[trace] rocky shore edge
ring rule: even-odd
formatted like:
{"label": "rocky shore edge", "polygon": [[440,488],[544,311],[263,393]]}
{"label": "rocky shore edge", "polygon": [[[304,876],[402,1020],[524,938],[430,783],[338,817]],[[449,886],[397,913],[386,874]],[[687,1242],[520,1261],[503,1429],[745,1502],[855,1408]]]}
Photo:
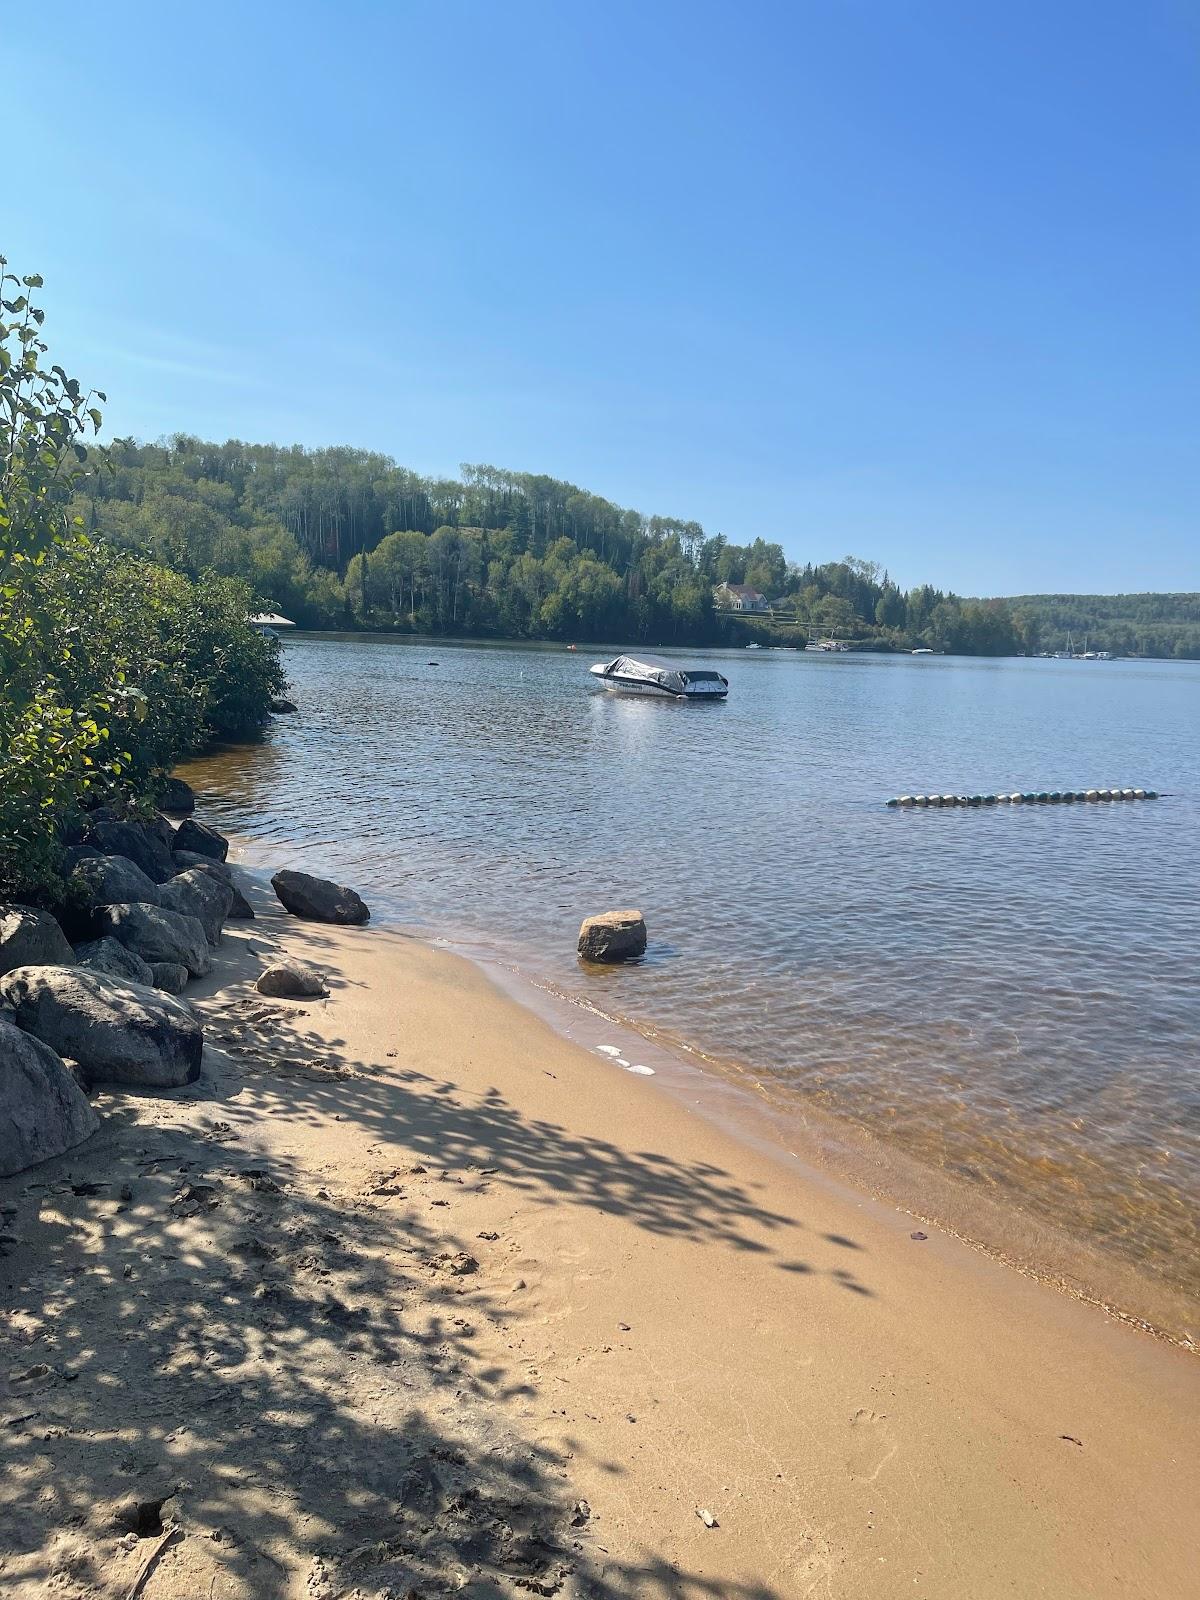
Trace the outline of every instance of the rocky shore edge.
{"label": "rocky shore edge", "polygon": [[[105,806],[90,813],[80,838],[66,851],[67,893],[60,914],[20,904],[0,903],[0,1177],[9,1177],[77,1147],[101,1125],[89,1097],[97,1086],[169,1089],[192,1083],[200,1074],[205,1028],[185,994],[188,984],[208,975],[227,920],[252,920],[255,914],[228,859],[229,840],[195,816],[196,796],[186,783],[173,777],[163,793],[163,809],[147,820],[124,818]],[[287,868],[273,875],[272,886],[284,910],[306,920],[342,925],[368,922],[371,912],[354,889]],[[255,986],[265,995],[300,999],[325,993],[324,975],[309,964],[286,958],[263,967]]]}

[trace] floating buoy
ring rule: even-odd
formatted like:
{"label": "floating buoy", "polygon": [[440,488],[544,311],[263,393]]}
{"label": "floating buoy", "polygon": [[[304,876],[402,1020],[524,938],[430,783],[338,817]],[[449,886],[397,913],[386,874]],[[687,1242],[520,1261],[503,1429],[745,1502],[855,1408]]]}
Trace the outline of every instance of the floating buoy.
{"label": "floating buoy", "polygon": [[1159,798],[1156,791],[1138,788],[1106,788],[1083,791],[1057,791],[1019,792],[979,795],[929,794],[899,796],[888,799],[885,804],[890,808],[918,808],[989,807],[997,805],[1055,804],[1152,799]]}

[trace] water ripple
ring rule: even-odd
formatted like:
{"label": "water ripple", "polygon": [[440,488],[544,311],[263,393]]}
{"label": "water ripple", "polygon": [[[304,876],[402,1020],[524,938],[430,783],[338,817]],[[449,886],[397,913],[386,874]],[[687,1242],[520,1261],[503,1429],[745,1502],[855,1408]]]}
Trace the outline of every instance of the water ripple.
{"label": "water ripple", "polygon": [[[783,1101],[815,1101],[941,1170],[955,1172],[1195,1293],[1200,1288],[1195,1205],[1200,1169],[1198,744],[1200,669],[1186,664],[980,662],[728,653],[729,702],[699,709],[589,693],[585,657],[547,649],[438,646],[439,669],[426,668],[427,645],[358,639],[289,642],[285,658],[303,713],[277,722],[266,745],[196,763],[191,775],[229,826],[269,847],[273,861],[311,859],[414,921],[478,942],[501,939],[515,961],[561,988],[746,1066]],[[887,794],[1085,787],[1118,783],[1153,786],[1166,798],[1148,804],[897,813],[881,807]],[[651,954],[638,969],[584,975],[572,955],[581,915],[626,902],[642,906],[651,923]]]}

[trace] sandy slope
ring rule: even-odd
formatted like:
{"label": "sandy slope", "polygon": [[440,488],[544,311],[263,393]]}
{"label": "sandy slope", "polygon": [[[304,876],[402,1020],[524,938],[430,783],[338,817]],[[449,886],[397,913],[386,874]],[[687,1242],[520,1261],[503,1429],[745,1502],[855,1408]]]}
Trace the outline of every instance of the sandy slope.
{"label": "sandy slope", "polygon": [[[1200,1488],[1195,1442],[1200,1376],[1194,1360],[938,1237],[915,1242],[910,1221],[748,1149],[642,1080],[565,1042],[460,960],[375,929],[335,932],[272,916],[230,937],[201,1005],[210,1023],[205,1075],[192,1093],[103,1099],[106,1130],[84,1150],[0,1186],[15,1244],[0,1264],[6,1306],[0,1576],[14,1594],[126,1595],[140,1579],[147,1597],[521,1595],[788,1597],[1183,1597],[1196,1592],[1190,1531]],[[332,971],[326,1003],[259,1002],[247,984],[265,952],[282,942]],[[139,1501],[141,1538],[120,1537]]]}

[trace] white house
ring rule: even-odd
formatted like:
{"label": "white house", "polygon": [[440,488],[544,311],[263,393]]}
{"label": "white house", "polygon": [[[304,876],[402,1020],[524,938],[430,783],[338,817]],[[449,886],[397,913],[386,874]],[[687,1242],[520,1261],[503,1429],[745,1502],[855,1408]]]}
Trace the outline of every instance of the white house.
{"label": "white house", "polygon": [[750,586],[723,582],[713,591],[718,605],[739,612],[765,612],[769,609],[767,599],[761,592]]}

